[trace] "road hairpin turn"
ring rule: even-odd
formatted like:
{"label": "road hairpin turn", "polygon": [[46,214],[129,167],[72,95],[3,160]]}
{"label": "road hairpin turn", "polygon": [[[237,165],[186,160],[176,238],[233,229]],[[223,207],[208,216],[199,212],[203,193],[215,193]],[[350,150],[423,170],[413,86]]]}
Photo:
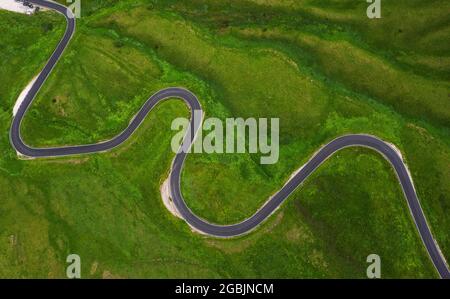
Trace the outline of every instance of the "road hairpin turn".
{"label": "road hairpin turn", "polygon": [[[442,278],[450,278],[450,271],[443,255],[434,239],[422,209],[411,178],[403,159],[392,146],[377,137],[361,134],[353,134],[336,138],[324,146],[277,192],[254,214],[242,222],[230,225],[219,225],[207,222],[193,213],[186,204],[183,198],[180,185],[181,174],[187,153],[180,148],[174,159],[169,179],[170,193],[174,204],[179,213],[190,226],[207,235],[218,237],[231,237],[240,235],[250,232],[270,216],[288,197],[296,188],[300,185],[328,158],[338,151],[347,147],[358,146],[367,147],[380,153],[387,159],[395,171],[407,202],[418,232],[437,271]],[[176,87],[164,89],[151,96],[143,105],[125,130],[115,137],[107,141],[94,144],[48,148],[33,148],[24,143],[20,134],[20,128],[21,122],[28,108],[65,50],[75,31],[75,19],[73,13],[66,7],[51,1],[39,0],[29,0],[34,4],[54,10],[65,16],[67,23],[65,32],[57,47],[35,81],[18,109],[11,126],[10,135],[11,144],[19,154],[36,158],[66,156],[93,153],[106,151],[116,147],[126,141],[136,130],[151,110],[160,102],[170,98],[181,98],[192,111],[201,109],[200,103],[194,94],[185,89]],[[190,147],[195,138],[195,133],[200,127],[202,120],[194,117],[195,113],[191,113],[191,121],[192,135],[189,131],[184,138],[182,147]]]}

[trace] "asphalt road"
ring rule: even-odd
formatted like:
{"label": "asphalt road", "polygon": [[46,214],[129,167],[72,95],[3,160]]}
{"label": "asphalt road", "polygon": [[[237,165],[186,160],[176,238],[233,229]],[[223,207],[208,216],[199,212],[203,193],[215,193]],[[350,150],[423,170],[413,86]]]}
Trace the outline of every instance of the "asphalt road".
{"label": "asphalt road", "polygon": [[[431,232],[423,212],[412,181],[401,157],[389,144],[373,136],[358,134],[341,136],[325,145],[273,196],[254,214],[243,222],[231,225],[218,225],[210,223],[194,214],[185,203],[181,192],[180,183],[183,166],[187,153],[180,148],[174,159],[170,175],[170,193],[175,206],[187,223],[195,229],[205,234],[218,237],[232,237],[247,233],[254,229],[272,214],[298,186],[302,184],[317,167],[337,151],[350,146],[361,146],[370,148],[379,152],[390,162],[397,175],[418,231],[434,266],[442,278],[450,278],[450,272],[445,260]],[[111,140],[94,144],[52,148],[32,148],[24,143],[20,134],[20,128],[21,122],[28,108],[67,46],[75,30],[75,20],[71,12],[65,7],[57,3],[41,0],[33,0],[29,2],[55,10],[64,15],[67,21],[66,30],[56,49],[34,83],[18,110],[13,120],[10,132],[11,143],[17,152],[25,156],[37,158],[75,155],[107,151],[121,144],[128,139],[139,126],[152,108],[162,101],[171,98],[179,98],[185,101],[191,111],[201,110],[201,105],[194,94],[183,88],[169,88],[161,90],[149,98],[132,120],[127,128]],[[191,113],[191,132],[187,132],[183,144],[187,148],[191,145],[202,120],[193,117],[194,113]]]}

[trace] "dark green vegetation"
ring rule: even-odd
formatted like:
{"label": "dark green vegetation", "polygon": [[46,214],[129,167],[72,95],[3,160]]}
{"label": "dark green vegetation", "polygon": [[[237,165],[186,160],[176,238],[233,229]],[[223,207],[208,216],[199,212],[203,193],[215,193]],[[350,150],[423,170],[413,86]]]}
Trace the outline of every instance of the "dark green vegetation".
{"label": "dark green vegetation", "polygon": [[[399,1],[384,3],[382,20],[367,20],[364,1],[296,1],[203,1],[84,1],[83,16],[78,22],[76,36],[24,120],[22,133],[29,145],[44,146],[92,142],[108,138],[120,132],[149,95],[166,86],[185,86],[197,94],[208,116],[227,117],[280,117],[280,159],[277,164],[261,166],[257,155],[190,155],[183,174],[183,191],[190,207],[203,217],[217,223],[233,223],[251,215],[301,165],[324,143],[344,133],[370,133],[396,144],[402,151],[412,173],[423,208],[444,254],[450,257],[450,153],[449,44],[441,42],[449,35],[445,1]],[[167,174],[173,154],[170,150],[170,123],[175,117],[188,115],[186,109],[178,100],[159,105],[129,142],[111,153],[59,159],[19,161],[9,145],[8,133],[13,103],[24,86],[37,72],[51,52],[62,31],[62,19],[49,13],[29,17],[0,12],[0,59],[1,138],[0,181],[1,198],[0,213],[0,276],[64,277],[65,257],[70,253],[78,253],[82,257],[83,277],[119,276],[124,277],[365,277],[367,255],[377,253],[381,256],[383,277],[436,277],[435,273],[416,231],[400,188],[388,164],[378,154],[362,149],[346,149],[329,160],[261,228],[247,236],[230,240],[217,240],[196,235],[181,221],[169,214],[161,202],[159,189]],[[23,22],[31,22],[35,31],[29,36]]]}

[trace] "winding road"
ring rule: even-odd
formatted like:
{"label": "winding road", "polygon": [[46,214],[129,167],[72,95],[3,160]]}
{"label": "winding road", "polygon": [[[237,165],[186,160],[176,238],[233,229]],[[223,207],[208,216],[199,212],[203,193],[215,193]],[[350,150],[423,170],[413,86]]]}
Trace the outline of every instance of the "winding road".
{"label": "winding road", "polygon": [[28,0],[34,4],[54,10],[64,15],[67,22],[66,30],[56,49],[36,79],[17,111],[13,119],[10,131],[10,140],[13,147],[20,155],[36,158],[76,155],[107,151],[125,142],[136,130],[143,121],[148,113],[161,101],[171,98],[178,98],[183,100],[191,110],[191,132],[187,133],[180,148],[175,157],[170,174],[170,193],[174,204],[179,213],[190,226],[207,235],[218,237],[232,237],[247,233],[254,229],[271,215],[288,197],[298,186],[302,184],[315,169],[328,158],[336,152],[346,147],[359,146],[367,147],[380,153],[390,162],[396,173],[402,188],[418,232],[434,266],[441,277],[450,279],[450,272],[448,266],[432,234],[422,209],[411,178],[402,158],[392,146],[376,137],[362,134],[346,135],[333,140],[321,148],[297,173],[254,214],[243,222],[231,225],[218,225],[207,222],[193,213],[186,204],[183,198],[180,186],[181,174],[187,154],[182,148],[190,147],[195,138],[195,134],[200,127],[202,120],[194,117],[194,110],[201,110],[200,103],[194,94],[183,88],[169,88],[161,90],[150,97],[131,121],[128,127],[117,136],[107,141],[94,144],[49,148],[32,148],[24,143],[20,134],[20,128],[22,120],[28,108],[65,50],[75,31],[75,19],[73,13],[66,7],[50,1],[40,0]]}

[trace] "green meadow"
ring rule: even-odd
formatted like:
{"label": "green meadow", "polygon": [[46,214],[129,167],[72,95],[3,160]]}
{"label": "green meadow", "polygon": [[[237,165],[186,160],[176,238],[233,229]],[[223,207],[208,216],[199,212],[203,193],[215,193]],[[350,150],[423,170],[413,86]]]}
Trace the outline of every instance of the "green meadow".
{"label": "green meadow", "polygon": [[[75,36],[24,118],[21,135],[28,144],[42,147],[95,142],[113,137],[126,127],[132,117],[150,95],[164,87],[183,86],[197,95],[208,117],[276,117],[280,119],[280,156],[277,164],[261,166],[258,154],[190,154],[182,174],[182,190],[189,207],[201,217],[215,223],[232,224],[251,216],[321,145],[348,132],[373,134],[396,145],[400,149],[412,175],[423,208],[434,235],[446,257],[450,257],[450,45],[442,42],[450,35],[447,12],[450,5],[443,1],[383,1],[382,20],[369,20],[365,13],[366,3],[354,0],[291,1],[281,0],[221,1],[216,0],[172,1],[84,1]],[[367,149],[351,148],[340,151],[326,162],[259,228],[245,236],[229,239],[209,238],[194,232],[165,208],[161,199],[160,186],[167,178],[174,154],[169,146],[174,133],[170,128],[173,118],[190,116],[181,100],[169,100],[157,106],[130,140],[111,152],[54,159],[30,160],[19,159],[9,143],[9,131],[14,103],[21,91],[40,70],[52,52],[64,30],[64,19],[51,11],[29,16],[0,11],[0,264],[0,277],[65,277],[66,257],[71,253],[80,254],[83,278],[135,277],[172,278],[178,277],[233,278],[366,278],[366,257],[373,252],[381,256],[383,278],[433,278],[437,275],[419,236],[395,174],[381,155]]]}

